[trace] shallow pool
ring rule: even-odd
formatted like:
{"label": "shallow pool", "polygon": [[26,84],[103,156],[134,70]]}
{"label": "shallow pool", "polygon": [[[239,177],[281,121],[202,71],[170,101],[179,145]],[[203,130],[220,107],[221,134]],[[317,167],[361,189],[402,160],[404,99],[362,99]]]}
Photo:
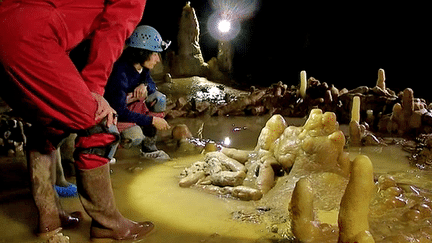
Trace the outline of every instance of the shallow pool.
{"label": "shallow pool", "polygon": [[[191,243],[198,242],[290,242],[289,222],[285,208],[276,208],[271,215],[266,213],[267,209],[262,201],[242,201],[213,195],[191,188],[182,188],[178,186],[180,172],[191,164],[201,159],[203,155],[198,153],[190,154],[176,151],[176,144],[169,140],[169,134],[161,132],[159,146],[172,156],[173,160],[163,163],[140,159],[138,148],[127,150],[120,148],[116,155],[117,163],[111,166],[112,172],[112,182],[119,210],[127,217],[137,221],[152,220],[156,226],[156,231],[143,242]],[[269,117],[235,117],[183,118],[169,121],[172,125],[184,123],[188,126],[194,136],[215,141],[233,148],[251,150],[255,147],[259,133]],[[36,242],[33,231],[36,227],[36,213],[29,192],[25,190],[26,183],[22,183],[22,187],[17,186],[17,195],[9,198],[1,197],[0,206],[0,242]],[[432,178],[429,172],[421,171],[410,165],[406,153],[397,145],[383,147],[347,148],[352,159],[358,154],[366,154],[372,161],[377,175],[390,174],[394,176],[398,183],[412,184],[422,188],[431,188]],[[383,241],[390,225],[399,225],[394,229],[407,228],[414,232],[417,225],[428,226],[431,222],[398,223],[402,211],[389,210],[387,220],[382,225],[386,230],[378,230],[383,216],[371,218],[371,228],[377,242]],[[70,242],[89,242],[90,219],[87,215],[84,221],[77,229],[63,230],[71,238]],[[10,180],[15,181],[26,180],[23,166],[17,162],[13,164],[9,162],[0,163],[0,170],[15,168],[9,173],[15,173]],[[320,210],[317,215],[321,221],[337,224],[337,210]],[[78,198],[62,199],[63,207],[68,211],[83,210]],[[289,125],[301,126],[305,120],[288,118],[287,121]],[[287,197],[285,202],[280,205],[285,205],[290,201]],[[342,125],[342,129],[346,134],[347,128]]]}

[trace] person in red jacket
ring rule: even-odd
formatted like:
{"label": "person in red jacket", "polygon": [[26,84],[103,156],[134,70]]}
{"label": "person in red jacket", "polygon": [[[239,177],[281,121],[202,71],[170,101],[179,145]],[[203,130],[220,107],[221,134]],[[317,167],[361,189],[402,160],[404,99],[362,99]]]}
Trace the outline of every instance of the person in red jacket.
{"label": "person in red jacket", "polygon": [[[63,227],[76,223],[80,220],[65,213],[61,208],[53,186],[52,170],[56,146],[71,132],[77,133],[75,157],[77,172],[77,185],[83,207],[92,218],[91,231],[91,238],[108,238],[118,240],[127,240],[141,238],[151,231],[154,226],[151,222],[135,222],[123,217],[116,207],[111,185],[108,162],[115,152],[119,136],[115,127],[116,113],[102,96],[114,62],[121,54],[124,43],[142,18],[146,0],[4,0],[0,5],[0,64],[1,73],[6,77],[1,79],[0,95],[18,114],[33,125],[28,137],[27,150],[33,195],[39,214],[39,232],[41,236],[48,236],[60,231]],[[87,64],[80,73],[76,68],[67,54],[86,38],[91,40],[90,52]]]}

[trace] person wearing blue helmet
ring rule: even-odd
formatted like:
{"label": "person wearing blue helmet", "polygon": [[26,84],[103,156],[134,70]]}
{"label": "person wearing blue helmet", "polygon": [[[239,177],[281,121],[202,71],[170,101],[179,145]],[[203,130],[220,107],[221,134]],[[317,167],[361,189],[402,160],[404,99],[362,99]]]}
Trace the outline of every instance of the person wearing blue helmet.
{"label": "person wearing blue helmet", "polygon": [[152,27],[147,25],[142,25],[137,27],[130,37],[126,42],[126,48],[119,59],[114,65],[112,73],[105,88],[105,92],[104,97],[117,112],[118,116],[118,128],[121,133],[122,147],[129,148],[133,146],[141,145],[142,156],[146,158],[161,159],[169,159],[168,154],[156,148],[156,136],[157,130],[166,130],[171,128],[164,118],[164,114],[166,103],[166,96],[158,91],[155,83],[150,75],[150,71],[161,61],[160,57],[160,53],[170,45],[163,41],[158,31]]}

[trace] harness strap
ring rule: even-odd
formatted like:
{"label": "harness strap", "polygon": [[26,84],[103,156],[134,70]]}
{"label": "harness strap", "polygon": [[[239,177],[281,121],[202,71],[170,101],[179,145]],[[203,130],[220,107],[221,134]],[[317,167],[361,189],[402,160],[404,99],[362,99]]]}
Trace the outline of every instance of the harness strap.
{"label": "harness strap", "polygon": [[[114,155],[115,151],[120,140],[120,135],[116,128],[114,129],[106,127],[104,123],[92,127],[88,129],[77,132],[78,138],[76,139],[83,141],[82,139],[87,138],[88,141],[91,141],[91,144],[87,144],[83,146],[77,146],[75,150],[74,156],[77,157],[81,154],[93,154],[104,158],[111,159]],[[104,146],[100,146],[100,141],[89,140],[91,136],[97,135],[95,134],[105,134],[113,137],[113,140]],[[93,143],[99,145],[95,146],[92,146]]]}

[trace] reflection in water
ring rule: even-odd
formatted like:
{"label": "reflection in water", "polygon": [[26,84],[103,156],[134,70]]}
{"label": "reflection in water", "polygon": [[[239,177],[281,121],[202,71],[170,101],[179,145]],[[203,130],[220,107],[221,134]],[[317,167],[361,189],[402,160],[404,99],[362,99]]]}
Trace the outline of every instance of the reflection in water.
{"label": "reflection in water", "polygon": [[[120,148],[116,155],[118,163],[112,166],[112,180],[119,210],[126,216],[135,220],[152,220],[158,229],[145,242],[265,242],[277,242],[276,239],[284,239],[287,243],[291,238],[288,211],[289,196],[295,186],[286,179],[280,177],[275,187],[259,202],[248,202],[219,197],[189,188],[182,188],[178,186],[180,172],[191,164],[201,159],[203,155],[198,153],[186,155],[182,154],[176,155],[175,144],[161,143],[160,148],[168,152],[175,159],[161,164],[140,158],[138,149],[125,150]],[[348,149],[352,160],[357,154],[367,154],[373,163],[378,183],[377,192],[371,203],[370,227],[376,242],[415,242],[410,240],[415,238],[430,242],[427,238],[432,233],[431,220],[432,192],[426,189],[432,187],[431,172],[421,171],[409,165],[406,152],[396,145],[384,147],[367,147]],[[183,118],[170,121],[171,125],[185,123],[194,136],[202,135],[201,139],[208,139],[222,144],[228,136],[231,143],[230,147],[248,150],[254,149],[260,131],[269,117],[214,117],[206,119],[191,119]],[[35,242],[32,230],[36,227],[36,212],[29,195],[0,201],[0,242]],[[341,196],[345,185],[339,176],[329,173],[313,174],[312,186],[315,192],[314,207],[320,221],[335,225],[337,221],[337,203]],[[79,229],[65,230],[65,234],[71,237],[71,242],[88,242],[90,220],[87,215]],[[62,199],[63,207],[69,211],[83,210],[77,198]],[[289,125],[303,125],[304,119],[287,119]],[[170,137],[162,133],[161,137]],[[330,187],[332,192],[340,193],[329,193]]]}

